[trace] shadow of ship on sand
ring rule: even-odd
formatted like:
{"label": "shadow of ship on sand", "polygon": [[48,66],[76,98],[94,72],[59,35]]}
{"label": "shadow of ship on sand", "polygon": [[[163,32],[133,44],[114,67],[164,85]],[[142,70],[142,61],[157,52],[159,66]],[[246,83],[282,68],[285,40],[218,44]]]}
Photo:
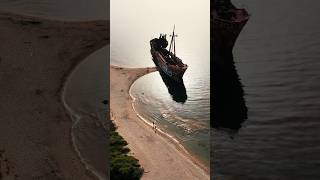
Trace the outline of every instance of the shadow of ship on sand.
{"label": "shadow of ship on sand", "polygon": [[183,80],[180,82],[175,81],[169,77],[163,72],[162,73],[161,69],[157,68],[160,75],[167,88],[169,93],[174,101],[178,102],[179,103],[185,103],[187,99],[186,89],[184,84]]}

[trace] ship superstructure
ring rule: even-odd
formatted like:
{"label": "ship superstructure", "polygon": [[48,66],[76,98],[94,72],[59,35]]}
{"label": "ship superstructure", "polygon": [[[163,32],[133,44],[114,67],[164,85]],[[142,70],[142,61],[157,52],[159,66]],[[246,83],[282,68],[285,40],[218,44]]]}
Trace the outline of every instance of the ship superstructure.
{"label": "ship superstructure", "polygon": [[170,45],[168,50],[165,48],[168,46],[168,42],[166,38],[166,34],[160,34],[159,38],[155,38],[150,41],[151,51],[150,49],[153,59],[154,63],[168,76],[174,80],[178,82],[182,82],[182,78],[185,72],[188,67],[188,65],[183,63],[181,59],[177,57],[176,52],[176,46],[175,39],[177,36],[175,33],[175,28],[173,28],[173,32],[172,32]]}

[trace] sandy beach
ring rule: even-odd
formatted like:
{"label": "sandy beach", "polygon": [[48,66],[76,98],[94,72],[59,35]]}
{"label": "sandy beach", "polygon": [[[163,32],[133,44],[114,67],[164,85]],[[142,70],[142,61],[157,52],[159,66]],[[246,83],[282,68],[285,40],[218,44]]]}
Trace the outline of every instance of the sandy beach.
{"label": "sandy beach", "polygon": [[159,132],[155,133],[150,125],[138,117],[132,106],[133,99],[131,97],[129,93],[130,88],[136,79],[148,73],[156,71],[156,68],[123,68],[115,66],[111,66],[110,71],[111,82],[110,97],[111,118],[113,119],[118,128],[117,130],[124,139],[128,142],[128,146],[131,150],[132,155],[137,158],[144,169],[145,172],[142,178],[144,180],[175,180],[179,179],[188,180],[209,180],[209,171],[207,167],[202,166],[175,141],[169,138],[163,133]]}
{"label": "sandy beach", "polygon": [[72,146],[70,129],[72,122],[61,101],[61,92],[66,78],[77,64],[93,52],[109,43],[109,22],[104,21],[82,22],[71,22],[67,23],[5,13],[0,13],[0,103],[0,113],[1,117],[0,124],[0,179],[8,180],[19,179],[27,180],[36,179],[53,180],[57,179],[82,180],[97,179],[84,167]]}

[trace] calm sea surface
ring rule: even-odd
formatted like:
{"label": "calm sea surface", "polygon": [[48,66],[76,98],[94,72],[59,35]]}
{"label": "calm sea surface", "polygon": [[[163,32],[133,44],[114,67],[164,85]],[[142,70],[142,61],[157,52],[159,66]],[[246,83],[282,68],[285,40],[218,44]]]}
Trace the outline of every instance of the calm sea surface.
{"label": "calm sea surface", "polygon": [[[247,7],[252,16],[240,35],[234,50],[236,65],[246,94],[245,98],[249,109],[248,119],[237,133],[222,131],[212,130],[211,136],[214,168],[215,177],[235,177],[245,179],[318,179],[320,172],[317,168],[320,164],[320,120],[320,72],[320,30],[319,15],[320,3],[315,0],[301,1],[295,0],[271,1],[239,0],[236,4],[242,4]],[[188,99],[183,103],[175,102],[157,71],[138,80],[132,87],[132,94],[138,98],[135,105],[140,114],[148,118],[157,120],[161,126],[173,134],[190,150],[204,159],[208,158],[209,92],[209,8],[209,2],[195,1],[139,1],[135,2],[119,0],[111,2],[112,11],[111,34],[111,58],[112,64],[123,65],[129,67],[140,67],[153,66],[149,50],[149,40],[161,33],[170,33],[173,25],[176,24],[177,40],[177,53],[189,67],[184,77],[184,83]],[[83,0],[78,1],[20,0],[0,0],[0,9],[55,19],[68,20],[81,20],[108,19],[109,14],[105,10],[108,6],[108,2],[96,0],[89,3]],[[85,88],[78,92],[79,98],[70,97],[70,101],[93,96],[96,86],[91,84],[92,89]],[[95,114],[101,111],[100,107],[95,110],[94,106],[82,103],[69,103],[80,105],[72,108],[79,110],[82,106],[87,110],[86,114]],[[94,105],[104,99],[104,95],[97,93],[100,98],[92,98]],[[91,57],[97,60],[106,57],[101,53]],[[120,7],[122,2],[129,5]],[[99,77],[102,74],[90,73]],[[99,165],[92,165],[99,169]]]}
{"label": "calm sea surface", "polygon": [[251,18],[240,35],[234,48],[234,55],[237,69],[244,87],[246,103],[248,107],[248,119],[239,131],[231,133],[226,131],[212,130],[211,140],[212,144],[212,162],[214,177],[224,179],[229,177],[239,179],[320,179],[320,70],[320,25],[319,21],[320,13],[320,2],[315,0],[302,1],[296,0],[285,0],[281,1],[271,0],[266,1],[248,0],[242,0],[234,3],[244,5],[251,14]]}
{"label": "calm sea surface", "polygon": [[[210,117],[210,66],[209,4],[209,0],[193,1],[178,0],[174,1],[166,0],[165,1],[145,0],[134,1],[126,0],[112,0],[111,3],[111,64],[120,65],[126,67],[143,67],[154,66],[150,52],[150,48],[149,41],[153,38],[158,37],[160,33],[172,33],[173,25],[175,24],[178,37],[176,38],[177,54],[189,67],[184,76],[184,85],[179,90],[175,90],[176,85],[170,86],[170,82],[163,80],[158,71],[147,75],[137,80],[132,87],[131,93],[136,99],[134,105],[137,112],[145,118],[151,121],[156,121],[160,128],[168,132],[176,138],[191,152],[202,159],[205,163],[209,164],[209,151],[210,147],[209,143],[210,133],[209,123]],[[186,93],[187,99],[181,100],[180,96],[184,97]],[[170,93],[165,83],[165,81],[169,84]]]}

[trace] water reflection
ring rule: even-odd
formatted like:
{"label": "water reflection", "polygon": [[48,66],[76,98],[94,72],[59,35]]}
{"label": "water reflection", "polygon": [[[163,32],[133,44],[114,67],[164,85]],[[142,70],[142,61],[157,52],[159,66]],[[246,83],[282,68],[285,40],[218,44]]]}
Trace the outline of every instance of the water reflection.
{"label": "water reflection", "polygon": [[[220,128],[239,129],[241,125],[247,118],[247,109],[244,98],[244,93],[239,76],[235,67],[233,55],[232,53],[233,47],[239,34],[247,21],[244,19],[240,21],[232,21],[226,18],[226,22],[232,23],[232,27],[225,23],[220,21],[219,18],[214,18],[213,14],[220,10],[222,6],[217,7],[215,12],[212,2],[210,8],[212,12],[210,19],[210,40],[211,48],[210,55],[213,65],[213,110],[213,121],[210,122],[212,128]],[[231,8],[234,5],[230,4]]]}
{"label": "water reflection", "polygon": [[[211,126],[215,128],[221,128],[240,129],[241,125],[247,118],[247,108],[245,103],[243,87],[240,81],[240,79],[234,64],[233,57],[228,55],[229,56],[217,56],[213,55],[213,103],[214,101],[213,110],[213,121],[211,121]],[[220,62],[222,61],[224,63],[217,63],[217,61]]]}
{"label": "water reflection", "polygon": [[[240,81],[239,76],[235,67],[234,60],[232,52],[232,47],[226,46],[224,40],[218,40],[222,38],[218,36],[214,32],[211,41],[211,57],[213,65],[213,108],[213,121],[211,121],[211,127],[218,128],[222,128],[239,129],[241,125],[247,118],[247,108],[245,103],[243,87]],[[226,47],[228,48],[221,48]]]}
{"label": "water reflection", "polygon": [[179,103],[185,103],[187,99],[187,95],[185,86],[183,80],[180,82],[174,81],[158,68],[158,71],[161,77],[167,88],[169,93],[174,101],[178,102]]}
{"label": "water reflection", "polygon": [[[157,72],[146,75],[138,79],[133,85],[131,91],[133,96],[136,98],[135,107],[139,114],[149,120],[157,120],[160,126],[167,132],[181,140],[181,144],[194,155],[204,160],[209,160],[209,143],[209,135],[208,130],[186,134],[186,128],[191,131],[200,127],[195,127],[195,125],[208,129],[210,117],[210,90],[209,86],[210,78],[209,71],[210,57],[210,44],[209,40],[210,36],[209,29],[210,25],[208,16],[210,0],[192,1],[177,0],[173,1],[169,0],[159,1],[153,0],[149,1],[116,0],[111,3],[111,38],[110,42],[111,46],[111,64],[127,67],[143,67],[154,66],[150,52],[150,45],[149,41],[160,33],[171,33],[173,24],[175,24],[178,35],[177,42],[177,54],[189,67],[183,76],[184,84],[181,89],[174,86],[166,85]],[[183,93],[185,88],[188,93]],[[185,14],[188,14],[188,18],[185,18]],[[176,7],[179,7],[178,12]]]}

